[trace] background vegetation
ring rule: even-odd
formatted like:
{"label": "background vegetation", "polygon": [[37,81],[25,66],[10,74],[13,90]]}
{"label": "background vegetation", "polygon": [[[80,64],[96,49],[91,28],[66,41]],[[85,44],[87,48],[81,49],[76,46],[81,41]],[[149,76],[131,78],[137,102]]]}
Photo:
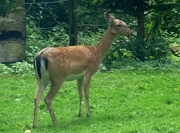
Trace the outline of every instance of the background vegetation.
{"label": "background vegetation", "polygon": [[[78,19],[78,45],[93,45],[99,42],[107,28],[107,24],[104,20],[103,15],[104,11],[108,12],[126,22],[129,27],[133,30],[134,35],[131,40],[125,37],[117,37],[103,63],[106,67],[111,68],[117,63],[121,60],[125,58],[129,58],[134,59],[140,61],[144,61],[155,60],[160,62],[164,62],[178,60],[179,53],[174,56],[170,51],[171,46],[175,45],[179,48],[180,41],[179,37],[180,33],[180,15],[179,0],[136,0],[138,1],[130,0],[121,0],[123,1],[115,0],[111,1],[105,0],[77,0],[78,6],[76,11]],[[67,46],[69,39],[69,0],[49,1],[51,0],[26,0],[25,6],[27,14],[26,21],[27,22],[26,29],[27,30],[26,37],[27,35],[26,42],[27,62],[31,63],[34,56],[38,51],[45,47],[54,46]],[[14,6],[13,7],[14,0],[8,0],[10,1],[2,0],[0,6],[1,16],[6,16],[6,14],[13,10]],[[177,47],[175,54],[179,49]]]}
{"label": "background vegetation", "polygon": [[[121,1],[115,0],[110,2],[105,0],[96,0],[90,1],[78,1],[78,7],[76,11],[78,19],[78,45],[93,45],[97,43],[102,37],[107,27],[107,25],[103,17],[103,12],[106,11],[119,18],[126,22],[130,28],[134,31],[134,37],[130,40],[124,37],[118,37],[111,47],[110,51],[107,56],[103,62],[106,67],[111,68],[116,63],[125,58],[132,58],[140,61],[153,60],[166,62],[168,60],[175,59],[170,52],[170,46],[175,44],[179,45],[180,41],[179,36],[180,30],[179,32],[180,26],[179,21],[180,15],[179,8],[179,4],[177,0],[169,1],[168,0],[164,1],[158,0],[159,1],[147,0],[139,0],[135,2],[133,0]],[[52,3],[43,3],[43,0],[42,1],[30,2],[26,5],[27,11],[27,52],[28,58],[33,51],[34,51],[33,55],[40,49],[44,47],[51,46],[68,46],[68,22],[69,16],[68,11],[69,1],[62,1],[56,4]],[[38,38],[39,42],[36,42]]]}

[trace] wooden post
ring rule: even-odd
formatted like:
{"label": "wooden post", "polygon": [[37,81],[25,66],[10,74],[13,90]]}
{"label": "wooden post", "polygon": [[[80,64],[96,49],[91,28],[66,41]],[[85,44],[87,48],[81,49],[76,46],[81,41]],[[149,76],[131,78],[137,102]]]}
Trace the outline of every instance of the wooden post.
{"label": "wooden post", "polygon": [[70,0],[69,3],[69,46],[73,46],[77,44],[77,19],[76,14],[77,4],[77,0]]}

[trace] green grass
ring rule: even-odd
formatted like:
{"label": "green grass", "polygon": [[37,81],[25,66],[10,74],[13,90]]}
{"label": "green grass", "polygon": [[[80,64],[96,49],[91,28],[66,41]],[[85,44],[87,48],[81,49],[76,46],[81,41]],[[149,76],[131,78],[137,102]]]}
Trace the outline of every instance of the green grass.
{"label": "green grass", "polygon": [[[153,70],[118,70],[110,72],[102,73],[99,72],[95,74],[91,81],[90,90],[90,99],[91,117],[86,119],[85,110],[85,103],[83,103],[83,117],[77,117],[78,111],[78,94],[75,81],[69,82],[65,82],[60,91],[54,100],[53,105],[59,124],[55,125],[53,124],[42,98],[39,108],[37,126],[36,130],[32,128],[33,114],[33,108],[34,104],[33,101],[36,90],[36,80],[34,76],[10,75],[0,75],[0,132],[9,133],[24,133],[25,130],[29,129],[33,133],[40,133],[75,132],[79,133],[104,132],[135,133],[176,133],[180,132],[180,76],[178,72],[157,70],[153,71]],[[47,93],[48,89],[44,92]]]}

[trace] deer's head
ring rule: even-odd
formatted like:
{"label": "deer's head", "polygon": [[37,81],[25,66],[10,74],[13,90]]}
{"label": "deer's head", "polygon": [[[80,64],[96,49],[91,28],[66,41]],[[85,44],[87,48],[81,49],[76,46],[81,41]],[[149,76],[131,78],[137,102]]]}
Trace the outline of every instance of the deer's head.
{"label": "deer's head", "polygon": [[128,36],[128,37],[132,35],[132,31],[126,26],[126,23],[121,20],[117,19],[114,17],[105,12],[104,15],[105,20],[109,23],[111,30],[112,33],[116,35],[123,35]]}

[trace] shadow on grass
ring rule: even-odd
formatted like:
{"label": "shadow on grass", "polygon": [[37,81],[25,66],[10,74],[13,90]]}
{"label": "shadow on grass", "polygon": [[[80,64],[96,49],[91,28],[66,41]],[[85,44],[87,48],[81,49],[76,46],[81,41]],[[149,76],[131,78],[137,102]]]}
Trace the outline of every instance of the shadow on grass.
{"label": "shadow on grass", "polygon": [[84,117],[72,116],[72,117],[67,119],[63,118],[64,119],[58,119],[58,124],[53,124],[52,121],[49,121],[44,123],[40,123],[38,124],[36,129],[33,129],[33,133],[34,132],[38,131],[36,132],[43,131],[41,132],[58,131],[65,132],[70,131],[68,132],[79,131],[83,131],[88,130],[92,131],[96,129],[100,130],[100,128],[105,127],[103,126],[108,125],[114,122],[114,119],[116,122],[118,118],[120,122],[123,119],[118,117],[117,117],[113,115],[93,115],[95,116],[88,117],[82,116]]}

